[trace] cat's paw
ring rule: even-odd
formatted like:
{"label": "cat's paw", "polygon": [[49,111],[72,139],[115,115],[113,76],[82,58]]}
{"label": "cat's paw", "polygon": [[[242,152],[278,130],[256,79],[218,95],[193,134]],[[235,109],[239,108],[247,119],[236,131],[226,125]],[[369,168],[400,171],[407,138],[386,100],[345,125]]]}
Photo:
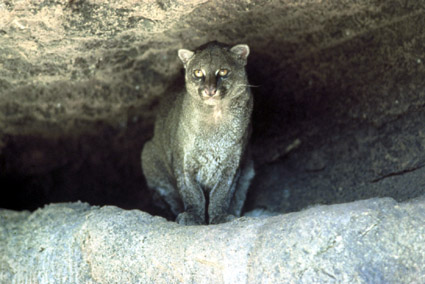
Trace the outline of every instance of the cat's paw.
{"label": "cat's paw", "polygon": [[229,214],[225,214],[221,215],[218,215],[210,219],[210,224],[216,224],[229,222],[235,220],[237,217],[233,215]]}
{"label": "cat's paw", "polygon": [[202,225],[206,223],[203,219],[191,213],[185,212],[183,212],[178,215],[176,219],[176,222],[183,225]]}

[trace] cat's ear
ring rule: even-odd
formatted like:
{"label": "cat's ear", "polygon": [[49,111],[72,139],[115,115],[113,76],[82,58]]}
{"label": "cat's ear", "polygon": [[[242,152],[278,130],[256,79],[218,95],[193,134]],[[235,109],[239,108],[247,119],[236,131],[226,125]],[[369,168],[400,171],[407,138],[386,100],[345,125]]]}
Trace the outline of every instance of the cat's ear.
{"label": "cat's ear", "polygon": [[189,60],[193,57],[194,53],[195,52],[185,49],[179,49],[178,51],[178,55],[181,60],[183,62],[185,69]]}
{"label": "cat's ear", "polygon": [[229,50],[233,53],[237,55],[239,59],[241,59],[246,63],[250,50],[248,46],[249,45],[243,44],[239,44],[234,46]]}

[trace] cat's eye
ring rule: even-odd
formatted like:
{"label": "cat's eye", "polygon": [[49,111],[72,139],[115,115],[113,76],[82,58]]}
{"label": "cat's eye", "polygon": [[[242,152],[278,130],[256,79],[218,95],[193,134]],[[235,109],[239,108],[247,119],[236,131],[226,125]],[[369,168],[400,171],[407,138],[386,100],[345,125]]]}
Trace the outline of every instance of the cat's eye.
{"label": "cat's eye", "polygon": [[224,77],[228,75],[229,71],[226,69],[220,69],[218,73],[218,74],[220,77]]}
{"label": "cat's eye", "polygon": [[202,78],[204,75],[202,70],[198,69],[195,69],[193,73],[195,77],[200,78]]}

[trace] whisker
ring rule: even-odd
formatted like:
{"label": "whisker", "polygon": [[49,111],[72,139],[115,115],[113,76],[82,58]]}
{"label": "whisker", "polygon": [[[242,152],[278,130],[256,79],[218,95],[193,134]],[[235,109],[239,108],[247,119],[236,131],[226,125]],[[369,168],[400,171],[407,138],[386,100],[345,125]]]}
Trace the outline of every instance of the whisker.
{"label": "whisker", "polygon": [[238,87],[244,86],[247,87],[261,87],[261,85],[254,85],[244,84],[240,84],[235,87]]}

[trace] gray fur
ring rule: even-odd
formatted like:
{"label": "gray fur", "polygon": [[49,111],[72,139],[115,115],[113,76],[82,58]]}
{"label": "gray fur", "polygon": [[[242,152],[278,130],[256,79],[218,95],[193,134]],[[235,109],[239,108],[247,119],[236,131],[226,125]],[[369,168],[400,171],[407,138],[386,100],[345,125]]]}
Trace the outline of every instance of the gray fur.
{"label": "gray fur", "polygon": [[[245,67],[249,49],[246,45],[227,46],[213,41],[193,52],[181,49],[178,54],[186,70],[186,92],[168,95],[161,103],[154,130],[154,137],[146,143],[142,152],[142,167],[149,187],[155,190],[170,207],[173,213],[177,215],[176,221],[181,224],[191,225],[196,224],[214,224],[228,221],[240,216],[250,182],[254,175],[253,165],[249,152],[248,145],[251,129],[251,116],[253,100],[248,84]],[[224,69],[228,70],[228,77],[219,77],[217,72]],[[194,75],[194,70],[201,70],[205,75],[200,79]]]}

